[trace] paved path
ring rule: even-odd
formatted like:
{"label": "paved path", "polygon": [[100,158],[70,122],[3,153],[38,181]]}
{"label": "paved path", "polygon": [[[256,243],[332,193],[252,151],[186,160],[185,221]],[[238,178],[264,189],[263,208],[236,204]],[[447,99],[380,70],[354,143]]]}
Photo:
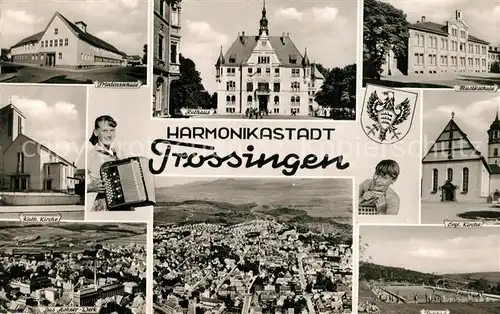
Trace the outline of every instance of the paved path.
{"label": "paved path", "polygon": [[406,76],[402,75],[386,76],[382,76],[380,81],[368,80],[368,82],[385,86],[402,87],[406,86],[409,87],[422,87],[420,88],[429,87],[433,87],[437,88],[441,87],[448,88],[452,88],[456,85],[500,85],[500,74],[492,73],[459,73],[455,74],[447,73],[439,74],[432,75],[428,74],[420,75],[412,75]]}
{"label": "paved path", "polygon": [[19,214],[45,214],[49,215],[60,214],[61,216],[61,220],[84,220],[84,216],[85,214],[83,206],[71,205],[63,205],[61,206],[0,206],[0,219],[19,219]]}

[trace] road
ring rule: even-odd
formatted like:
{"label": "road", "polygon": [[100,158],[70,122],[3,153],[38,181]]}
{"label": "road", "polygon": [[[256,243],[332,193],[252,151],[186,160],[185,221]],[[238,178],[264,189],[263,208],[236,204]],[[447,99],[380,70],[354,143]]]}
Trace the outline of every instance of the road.
{"label": "road", "polygon": [[54,206],[0,206],[0,219],[19,219],[19,215],[23,213],[25,214],[48,215],[61,214],[61,220],[84,220],[84,207],[77,205],[56,205]]}
{"label": "road", "polygon": [[145,82],[146,78],[146,67],[119,67],[99,68],[84,70],[79,70],[56,68],[52,68],[36,67],[20,65],[14,65],[6,63],[1,63],[2,67],[7,67],[16,68],[15,76],[4,81],[6,83],[47,83],[70,84],[89,84],[95,81],[126,82],[135,82],[139,80]]}
{"label": "road", "polygon": [[251,293],[250,295],[245,296],[242,311],[241,313],[244,314],[248,314],[250,308],[252,297]]}
{"label": "road", "polygon": [[[307,283],[306,281],[305,274],[302,261],[306,254],[300,253],[297,256],[299,267],[299,275],[302,288],[305,293],[305,291]],[[312,302],[311,295],[306,293],[304,295],[306,299],[307,303],[308,309],[309,314],[315,314],[315,311],[314,306]]]}

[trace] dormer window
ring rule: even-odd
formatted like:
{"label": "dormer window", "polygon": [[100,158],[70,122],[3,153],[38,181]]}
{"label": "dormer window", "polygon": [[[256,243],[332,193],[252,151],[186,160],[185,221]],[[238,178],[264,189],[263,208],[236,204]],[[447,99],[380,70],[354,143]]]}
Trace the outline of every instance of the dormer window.
{"label": "dormer window", "polygon": [[289,58],[289,62],[292,64],[296,64],[297,62],[297,56],[295,55],[290,55]]}
{"label": "dormer window", "polygon": [[229,63],[235,63],[236,61],[236,57],[233,53],[230,57],[229,55]]}

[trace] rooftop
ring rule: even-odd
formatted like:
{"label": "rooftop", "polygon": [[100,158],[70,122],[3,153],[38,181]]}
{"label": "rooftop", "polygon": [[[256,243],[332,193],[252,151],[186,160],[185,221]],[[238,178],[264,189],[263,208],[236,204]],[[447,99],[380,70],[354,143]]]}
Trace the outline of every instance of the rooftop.
{"label": "rooftop", "polygon": [[[409,28],[412,29],[428,32],[431,32],[439,35],[448,36],[448,26],[432,22],[416,22],[418,23],[413,23],[409,25]],[[469,34],[468,39],[469,41],[487,45],[491,44],[490,43],[484,40],[483,40]]]}

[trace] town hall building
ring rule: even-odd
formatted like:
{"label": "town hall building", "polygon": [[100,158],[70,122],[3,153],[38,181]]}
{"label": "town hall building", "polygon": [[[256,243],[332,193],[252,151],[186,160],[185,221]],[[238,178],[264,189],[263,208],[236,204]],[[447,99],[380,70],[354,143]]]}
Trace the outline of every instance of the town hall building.
{"label": "town hall building", "polygon": [[452,117],[426,155],[422,161],[422,187],[421,196],[423,201],[464,202],[488,202],[500,200],[500,120],[497,114],[488,131],[488,154],[485,158],[473,145],[466,135],[457,124],[454,119],[454,112]]}
{"label": "town hall building", "polygon": [[11,57],[13,63],[29,64],[48,67],[81,68],[112,66],[126,66],[126,54],[120,51],[112,45],[98,38],[87,31],[87,24],[82,21],[72,22],[65,17],[61,13],[56,12],[47,25],[44,30],[21,40],[10,48]]}
{"label": "town hall building", "polygon": [[217,114],[246,114],[248,108],[256,108],[271,115],[289,115],[306,116],[318,107],[313,98],[323,84],[324,78],[315,64],[310,62],[306,49],[302,55],[287,33],[283,33],[279,36],[270,36],[266,14],[266,7],[264,2],[258,35],[247,35],[243,31],[234,41],[225,54],[221,50],[216,63],[217,99]]}

